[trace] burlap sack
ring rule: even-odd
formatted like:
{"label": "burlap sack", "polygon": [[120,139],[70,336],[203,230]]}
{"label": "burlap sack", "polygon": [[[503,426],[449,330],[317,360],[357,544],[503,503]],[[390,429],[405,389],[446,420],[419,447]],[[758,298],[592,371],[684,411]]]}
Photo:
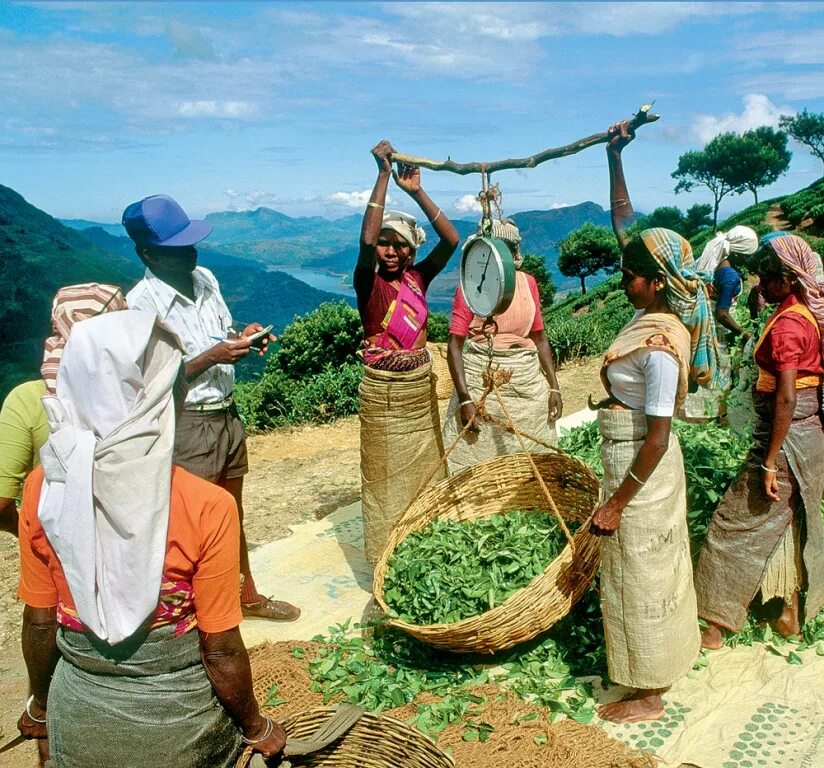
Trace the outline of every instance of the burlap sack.
{"label": "burlap sack", "polygon": [[440,465],[443,449],[434,377],[429,363],[413,371],[404,373],[379,371],[365,367],[360,389],[361,469],[365,554],[368,561],[374,564],[380,557],[394,522],[418,494],[434,470],[433,482],[445,478],[445,468]]}

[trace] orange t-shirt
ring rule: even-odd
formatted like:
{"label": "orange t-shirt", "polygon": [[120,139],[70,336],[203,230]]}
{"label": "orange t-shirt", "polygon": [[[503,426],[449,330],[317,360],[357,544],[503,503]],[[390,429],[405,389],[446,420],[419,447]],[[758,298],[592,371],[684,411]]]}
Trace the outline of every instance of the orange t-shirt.
{"label": "orange t-shirt", "polygon": [[[169,522],[163,576],[164,582],[191,584],[196,625],[204,632],[215,633],[238,627],[242,619],[239,590],[239,547],[240,525],[235,501],[228,492],[174,465],[172,473]],[[33,608],[61,607],[73,615],[75,606],[61,565],[37,517],[40,494],[44,477],[42,467],[38,467],[29,475],[24,488],[19,521],[20,569],[18,597]],[[153,625],[178,622],[179,616],[164,621],[160,605]],[[196,626],[193,620],[188,628]]]}

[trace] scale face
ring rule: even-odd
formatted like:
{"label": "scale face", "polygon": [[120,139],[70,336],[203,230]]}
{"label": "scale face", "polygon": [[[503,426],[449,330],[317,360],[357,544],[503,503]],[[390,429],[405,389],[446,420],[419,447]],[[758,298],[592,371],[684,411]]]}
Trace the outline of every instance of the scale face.
{"label": "scale face", "polygon": [[460,285],[467,304],[474,314],[483,317],[488,317],[501,314],[509,307],[513,297],[516,283],[515,268],[510,250],[505,242],[496,238],[481,236],[470,241],[464,246],[460,269]]}

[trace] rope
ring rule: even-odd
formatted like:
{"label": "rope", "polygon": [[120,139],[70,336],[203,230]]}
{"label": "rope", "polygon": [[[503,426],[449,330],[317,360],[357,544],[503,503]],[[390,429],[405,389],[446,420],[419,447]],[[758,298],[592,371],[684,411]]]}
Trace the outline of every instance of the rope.
{"label": "rope", "polygon": [[319,751],[344,735],[358,722],[364,713],[361,709],[349,704],[341,704],[337,710],[316,732],[306,739],[286,739],[284,754],[289,757],[294,756],[303,756]]}

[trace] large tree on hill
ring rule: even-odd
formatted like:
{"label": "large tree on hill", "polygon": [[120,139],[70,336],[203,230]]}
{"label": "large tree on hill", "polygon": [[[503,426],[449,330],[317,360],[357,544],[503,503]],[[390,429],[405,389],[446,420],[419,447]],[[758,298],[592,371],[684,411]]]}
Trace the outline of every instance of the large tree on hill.
{"label": "large tree on hill", "polygon": [[670,175],[679,181],[675,187],[676,194],[682,191],[690,191],[697,186],[704,186],[713,194],[713,231],[717,228],[718,209],[721,201],[726,195],[743,191],[740,183],[736,183],[730,163],[740,143],[740,137],[730,132],[718,135],[705,146],[704,150],[690,150],[679,157],[677,169]]}
{"label": "large tree on hill", "polygon": [[661,227],[673,230],[688,240],[703,229],[711,225],[711,217],[712,207],[708,204],[694,204],[685,213],[676,206],[662,206],[655,209],[648,215],[639,217],[638,229],[643,229],[655,227]]}
{"label": "large tree on hill", "polygon": [[805,108],[802,112],[792,115],[782,115],[779,120],[780,127],[785,131],[796,141],[804,145],[820,160],[824,163],[824,113],[811,113]]}
{"label": "large tree on hill", "polygon": [[523,255],[523,261],[521,270],[531,275],[535,278],[537,285],[542,309],[550,306],[554,301],[556,287],[549,271],[548,271],[544,257],[536,254],[528,253]]}
{"label": "large tree on hill", "polygon": [[758,201],[757,190],[773,183],[786,172],[789,166],[792,154],[787,148],[787,134],[767,126],[762,126],[746,132],[733,145],[728,164],[730,175],[730,181],[741,188],[752,191],[756,205]]}
{"label": "large tree on hill", "polygon": [[586,293],[585,279],[602,271],[609,273],[617,272],[620,262],[620,250],[616,239],[611,229],[587,221],[580,227],[570,233],[559,245],[558,268],[563,275],[580,279],[582,294]]}

